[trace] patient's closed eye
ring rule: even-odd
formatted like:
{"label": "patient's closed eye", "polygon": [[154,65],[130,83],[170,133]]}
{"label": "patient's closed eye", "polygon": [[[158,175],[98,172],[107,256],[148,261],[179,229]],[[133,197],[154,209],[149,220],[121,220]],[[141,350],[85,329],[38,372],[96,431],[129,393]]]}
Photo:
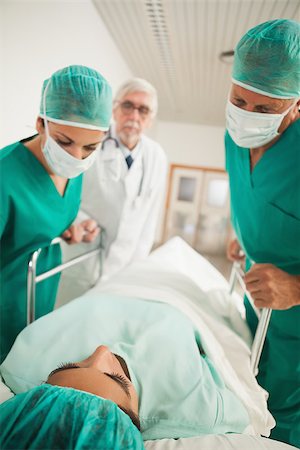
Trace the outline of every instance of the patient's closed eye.
{"label": "patient's closed eye", "polygon": [[55,374],[56,373],[63,370],[79,368],[81,367],[77,364],[69,362],[65,363],[58,364],[60,365],[49,374],[48,378]]}
{"label": "patient's closed eye", "polygon": [[[122,375],[118,373],[108,373],[104,372],[104,375],[108,376],[110,378],[118,383],[122,388],[126,394],[129,398],[131,397],[129,389],[130,385],[130,383],[125,376]],[[70,369],[75,369],[82,368],[82,367],[75,363],[69,362],[65,363],[62,363],[55,369],[49,374],[48,378],[61,371],[64,371]]]}
{"label": "patient's closed eye", "polygon": [[105,376],[106,375],[120,384],[125,392],[130,398],[130,394],[129,390],[130,384],[126,378],[122,375],[117,373],[112,373],[112,374],[104,372]]}

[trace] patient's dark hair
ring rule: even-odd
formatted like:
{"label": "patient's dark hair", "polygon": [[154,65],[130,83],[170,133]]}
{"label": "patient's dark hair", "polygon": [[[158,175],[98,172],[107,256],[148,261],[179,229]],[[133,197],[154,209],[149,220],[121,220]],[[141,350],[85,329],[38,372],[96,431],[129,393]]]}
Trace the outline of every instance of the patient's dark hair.
{"label": "patient's dark hair", "polygon": [[141,430],[140,420],[138,416],[138,415],[133,412],[133,410],[124,408],[119,405],[118,406],[123,412],[129,416],[133,423],[137,428],[140,432]]}

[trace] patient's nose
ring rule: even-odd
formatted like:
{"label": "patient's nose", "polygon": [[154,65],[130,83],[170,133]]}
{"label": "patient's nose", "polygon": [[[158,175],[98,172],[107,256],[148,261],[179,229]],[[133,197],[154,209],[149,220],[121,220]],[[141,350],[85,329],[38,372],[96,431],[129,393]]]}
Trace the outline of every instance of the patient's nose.
{"label": "patient's nose", "polygon": [[94,355],[102,355],[108,352],[110,352],[111,354],[109,347],[104,345],[101,345],[97,347],[94,353]]}
{"label": "patient's nose", "polygon": [[109,348],[110,347],[108,347],[104,345],[99,345],[91,356],[91,359],[96,362],[99,361],[103,360],[103,359],[108,357],[112,354]]}
{"label": "patient's nose", "polygon": [[104,345],[100,345],[94,352],[89,359],[89,363],[90,367],[93,367],[104,372],[111,372],[111,371],[116,369],[116,364],[117,362],[115,357],[108,347]]}

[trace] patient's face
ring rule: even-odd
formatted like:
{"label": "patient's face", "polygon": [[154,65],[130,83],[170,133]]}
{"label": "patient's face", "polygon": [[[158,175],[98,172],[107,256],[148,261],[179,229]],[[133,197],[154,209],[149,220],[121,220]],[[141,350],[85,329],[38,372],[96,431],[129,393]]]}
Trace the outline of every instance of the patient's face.
{"label": "patient's face", "polygon": [[91,393],[114,402],[120,407],[127,410],[131,410],[138,415],[138,397],[134,387],[131,381],[126,362],[119,356],[112,353],[108,347],[102,345],[97,348],[93,354],[84,360],[77,362],[65,364],[51,372],[47,380],[48,384],[66,387],[70,387]]}

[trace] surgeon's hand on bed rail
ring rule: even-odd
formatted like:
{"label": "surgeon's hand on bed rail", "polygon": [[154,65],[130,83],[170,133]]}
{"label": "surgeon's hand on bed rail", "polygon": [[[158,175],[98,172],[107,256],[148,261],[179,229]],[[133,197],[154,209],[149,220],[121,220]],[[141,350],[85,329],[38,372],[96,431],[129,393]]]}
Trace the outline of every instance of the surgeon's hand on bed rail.
{"label": "surgeon's hand on bed rail", "polygon": [[245,255],[237,239],[235,239],[230,241],[227,247],[227,257],[230,261],[234,262],[235,261],[241,261],[241,262],[245,260]]}
{"label": "surgeon's hand on bed rail", "polygon": [[69,229],[65,230],[61,237],[69,244],[73,244],[83,242],[92,242],[99,234],[100,228],[95,220],[91,219],[88,219],[76,224],[72,224]]}
{"label": "surgeon's hand on bed rail", "polygon": [[277,310],[284,310],[300,304],[300,275],[291,275],[271,264],[254,264],[244,276],[246,287],[254,301],[255,306],[259,308],[269,308]]}

